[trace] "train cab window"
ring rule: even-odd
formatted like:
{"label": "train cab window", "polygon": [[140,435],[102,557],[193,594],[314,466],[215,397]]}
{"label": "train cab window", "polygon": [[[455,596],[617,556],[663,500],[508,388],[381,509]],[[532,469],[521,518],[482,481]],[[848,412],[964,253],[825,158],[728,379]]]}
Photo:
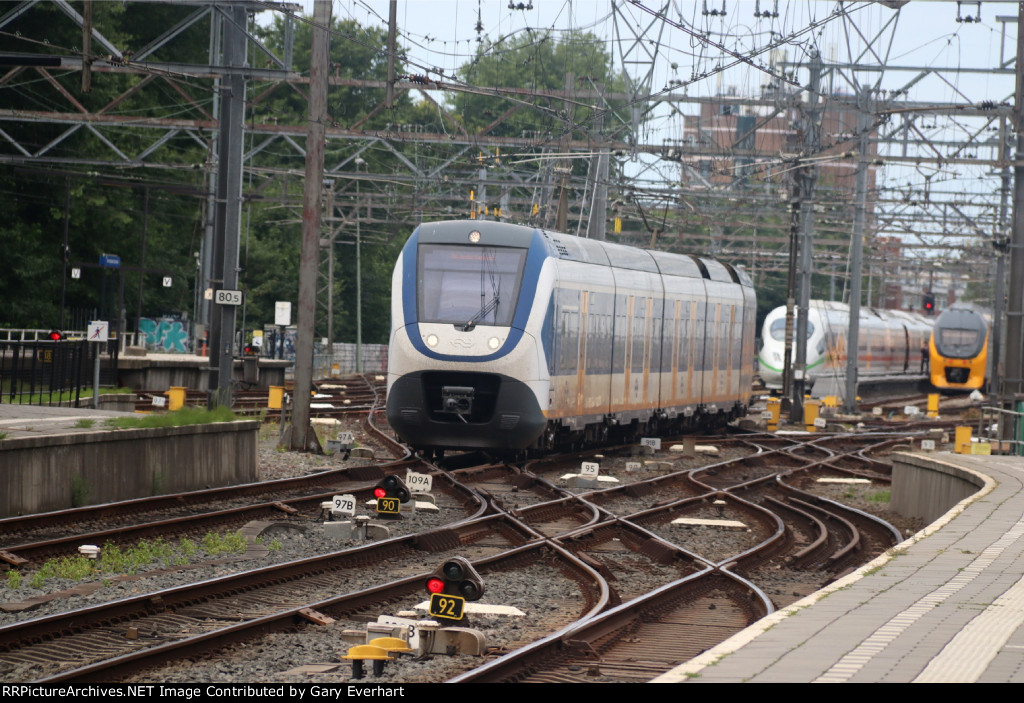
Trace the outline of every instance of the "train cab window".
{"label": "train cab window", "polygon": [[983,346],[983,342],[979,330],[950,328],[946,327],[938,330],[938,350],[941,354],[953,358],[969,358],[978,354]]}
{"label": "train cab window", "polygon": [[[780,317],[772,322],[769,331],[772,338],[777,341],[783,341],[785,338],[785,333],[786,321],[785,317]],[[814,333],[815,328],[812,322],[808,320],[807,338],[810,339]],[[794,316],[794,334],[796,327],[796,319]]]}
{"label": "train cab window", "polygon": [[419,321],[424,322],[449,323],[469,327],[479,324],[509,326],[513,319],[527,254],[527,249],[503,247],[477,247],[443,244],[420,244],[418,252],[417,292]]}

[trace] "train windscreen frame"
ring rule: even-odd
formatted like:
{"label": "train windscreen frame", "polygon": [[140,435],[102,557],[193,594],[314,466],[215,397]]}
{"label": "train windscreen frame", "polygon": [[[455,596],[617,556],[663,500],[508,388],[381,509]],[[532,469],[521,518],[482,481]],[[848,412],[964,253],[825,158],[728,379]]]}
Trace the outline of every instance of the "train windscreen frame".
{"label": "train windscreen frame", "polygon": [[527,248],[420,243],[417,266],[417,310],[419,322],[444,323],[470,328],[478,324],[497,326],[510,326],[514,317],[528,252]]}

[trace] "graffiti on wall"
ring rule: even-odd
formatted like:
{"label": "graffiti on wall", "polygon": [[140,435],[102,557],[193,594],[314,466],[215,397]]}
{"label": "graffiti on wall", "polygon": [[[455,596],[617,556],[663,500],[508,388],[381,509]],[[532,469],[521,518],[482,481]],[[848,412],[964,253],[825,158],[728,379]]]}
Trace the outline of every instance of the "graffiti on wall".
{"label": "graffiti on wall", "polygon": [[141,318],[139,326],[140,333],[144,335],[144,345],[149,350],[168,353],[188,353],[189,334],[186,321],[169,317],[164,317],[159,319],[149,318]]}

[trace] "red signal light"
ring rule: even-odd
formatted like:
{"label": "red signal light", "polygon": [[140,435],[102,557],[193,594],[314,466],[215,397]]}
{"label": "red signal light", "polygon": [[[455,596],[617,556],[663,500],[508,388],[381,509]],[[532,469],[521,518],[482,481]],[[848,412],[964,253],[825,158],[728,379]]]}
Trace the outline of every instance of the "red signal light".
{"label": "red signal light", "polygon": [[445,585],[444,581],[439,578],[432,578],[427,581],[427,589],[429,593],[440,593],[444,591]]}
{"label": "red signal light", "polygon": [[376,487],[373,491],[374,496],[378,499],[386,497],[387,493],[385,489],[381,487]]}
{"label": "red signal light", "polygon": [[62,332],[55,330],[51,330],[48,336],[51,341],[60,341],[65,338]]}

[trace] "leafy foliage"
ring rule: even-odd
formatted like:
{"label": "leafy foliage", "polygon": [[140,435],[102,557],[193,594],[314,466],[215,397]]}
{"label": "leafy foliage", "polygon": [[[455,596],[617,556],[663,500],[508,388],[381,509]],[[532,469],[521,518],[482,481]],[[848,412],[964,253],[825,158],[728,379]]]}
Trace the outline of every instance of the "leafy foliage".
{"label": "leafy foliage", "polygon": [[[212,132],[180,132],[157,145],[161,132],[139,125],[95,126],[97,132],[27,119],[3,127],[24,148],[67,160],[63,171],[4,166],[0,170],[0,193],[6,218],[0,236],[7,266],[0,280],[0,295],[10,303],[0,315],[0,326],[48,328],[58,325],[64,264],[81,264],[81,279],[65,278],[66,328],[82,328],[87,319],[115,319],[123,307],[129,331],[135,329],[136,310],[144,317],[192,314],[196,294],[196,261],[206,226],[205,195],[213,172]],[[390,222],[364,222],[360,227],[364,343],[388,342],[391,271],[409,230],[393,222],[404,215],[460,217],[459,203],[427,198],[420,188],[387,176],[403,169],[395,154],[429,173],[441,165],[444,152],[403,141],[406,125],[447,134],[459,129],[441,110],[452,109],[465,129],[478,132],[513,108],[508,120],[488,133],[519,136],[525,131],[556,135],[573,124],[573,138],[585,138],[595,127],[592,107],[581,105],[567,111],[562,100],[523,94],[515,98],[459,92],[448,104],[414,100],[415,93],[398,92],[393,109],[383,109],[385,88],[344,85],[345,79],[387,79],[386,36],[384,30],[335,19],[332,26],[327,126],[389,134],[387,146],[359,140],[330,140],[326,160],[345,170],[335,173],[336,222],[350,216],[335,240],[334,341],[354,341],[356,274],[352,212],[357,201],[377,219],[387,206]],[[297,301],[302,181],[287,175],[303,171],[303,135],[262,148],[256,136],[245,144],[254,154],[244,187],[240,286],[246,291],[245,327],[252,330],[272,321],[275,301]],[[208,78],[93,71],[91,91],[82,92],[80,72],[53,69],[33,80],[12,80],[0,85],[0,107],[62,114],[74,109],[49,78],[91,112],[117,101],[106,113],[121,118],[143,117],[211,121],[216,88]],[[556,40],[550,35],[530,32],[486,45],[459,73],[468,84],[561,91],[570,72],[577,86],[619,91],[622,85],[602,40],[584,32]],[[171,3],[93,3],[94,25],[129,57],[197,10],[193,5]],[[12,51],[72,55],[80,51],[81,31],[53,4],[40,2],[4,29],[28,38],[45,38],[47,45],[13,42]],[[307,84],[249,82],[247,121],[301,127],[307,119]],[[209,46],[208,24],[198,22],[145,58],[206,65]],[[132,158],[152,148],[147,160],[167,168],[128,169],[113,176],[106,167],[89,170],[89,164],[117,158],[110,147]],[[296,25],[292,69],[309,74],[312,26],[300,20]],[[284,55],[285,19],[279,15],[268,25],[252,29],[275,54]],[[119,254],[124,267],[117,273],[97,267],[100,254]],[[620,104],[604,117],[607,132],[626,112]],[[253,51],[248,58],[255,68],[274,66],[266,55]],[[477,167],[473,153],[450,165],[452,169]],[[174,279],[171,289],[160,285],[165,274]],[[322,319],[314,335],[327,336]],[[362,174],[358,193],[352,176]],[[94,43],[93,54],[109,52]],[[62,251],[66,227],[69,251]],[[13,147],[0,142],[0,154]],[[398,60],[398,75],[408,71]]]}
{"label": "leafy foliage", "polygon": [[[558,42],[550,34],[527,30],[523,35],[499,38],[495,43],[480,46],[474,59],[460,69],[459,76],[466,82],[475,86],[518,88],[537,90],[561,90],[565,88],[567,74],[574,76],[577,85],[595,90],[602,83],[608,93],[622,88],[623,81],[612,74],[612,63],[601,39],[587,32],[571,33]],[[511,109],[515,112],[488,133],[498,136],[532,137],[540,134],[556,136],[563,132],[566,124],[575,124],[575,136],[584,136],[593,116],[593,109],[579,106],[571,115],[561,100],[545,97],[533,97],[523,94],[505,97],[476,93],[458,93],[453,100],[456,111],[467,128],[476,131],[488,125]]]}

